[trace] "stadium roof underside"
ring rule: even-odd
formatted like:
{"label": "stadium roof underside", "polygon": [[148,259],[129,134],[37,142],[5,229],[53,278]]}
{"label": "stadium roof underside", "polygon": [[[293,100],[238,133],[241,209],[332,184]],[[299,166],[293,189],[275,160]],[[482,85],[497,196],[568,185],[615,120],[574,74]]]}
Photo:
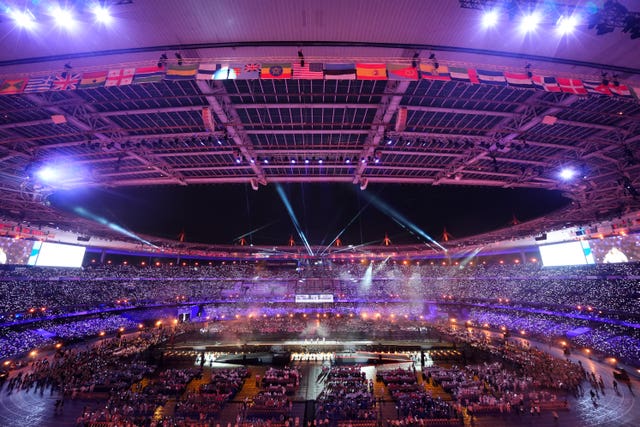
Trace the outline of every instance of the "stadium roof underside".
{"label": "stadium roof underside", "polygon": [[[69,216],[46,205],[46,197],[54,187],[35,183],[31,175],[36,167],[53,162],[76,175],[56,185],[61,187],[94,186],[106,187],[245,183],[257,188],[279,182],[342,182],[365,187],[379,183],[455,186],[521,187],[560,190],[574,201],[569,207],[532,224],[509,229],[509,234],[533,234],[542,229],[603,219],[640,209],[640,103],[632,97],[583,95],[456,81],[255,79],[249,80],[187,80],[0,96],[0,216],[35,224],[52,225],[105,235],[104,227]],[[226,14],[243,23],[245,17],[265,14],[265,22],[257,27],[217,28],[220,45],[201,43],[212,35],[185,6],[202,2],[188,1],[181,8],[162,0],[163,7],[150,12],[137,2],[124,11],[140,21],[181,23],[183,39],[160,25],[153,34],[131,28],[146,48],[136,50],[123,39],[104,39],[105,56],[84,54],[74,58],[74,65],[86,58],[92,69],[126,60],[152,62],[169,47],[181,50],[187,63],[216,62],[217,53],[230,59],[236,41],[255,37],[255,43],[243,41],[241,57],[264,62],[276,62],[289,52],[288,63],[297,62],[297,48],[305,48],[306,62],[331,62],[397,62],[399,57],[408,64],[417,51],[421,63],[430,63],[429,52],[435,52],[443,65],[457,56],[469,65],[500,41],[500,35],[484,41],[465,33],[475,12],[460,8],[458,2],[444,2],[425,11],[420,2],[406,0],[366,10],[355,3],[331,0],[321,5],[308,1],[267,5],[248,2],[201,11],[203,20]],[[611,52],[612,67],[632,83],[638,80],[639,61],[634,52],[636,42],[623,35],[606,43],[594,36],[592,47],[582,45],[559,52],[569,58],[565,64],[552,58],[557,50],[540,47],[533,54],[546,57],[560,75],[572,74],[567,65],[579,66],[582,77],[596,56]],[[50,69],[72,56],[74,49],[29,46],[23,55],[15,42],[6,50],[0,70],[6,78],[13,65],[22,74],[32,64]],[[510,47],[486,60],[498,67],[522,67],[528,57],[507,56]],[[433,30],[429,49],[417,20]],[[561,180],[559,173],[568,166],[577,174],[572,180]],[[266,24],[269,17],[282,19],[283,28],[277,31]],[[335,24],[343,16],[359,16],[352,26]],[[316,24],[323,27],[325,43],[309,32]],[[295,40],[298,34],[310,42],[272,42],[268,40]],[[406,120],[397,131],[398,115],[406,112]],[[210,112],[212,121],[203,120],[203,110]],[[452,47],[469,45],[468,53]],[[363,26],[379,29],[374,35]],[[344,40],[354,40],[352,49]]]}
{"label": "stadium roof underside", "polygon": [[[277,182],[346,182],[363,186],[376,183],[491,186],[507,188],[524,187],[562,190],[575,201],[572,211],[563,213],[564,221],[588,221],[637,206],[637,195],[632,188],[640,185],[640,159],[635,155],[640,138],[640,103],[611,97],[590,97],[447,81],[267,80],[196,81],[192,80],[75,91],[0,97],[0,109],[5,124],[0,125],[2,181],[2,211],[22,215],[31,220],[47,221],[40,199],[46,188],[33,188],[26,171],[42,159],[89,173],[67,186],[122,186],[251,183],[256,187]],[[400,106],[407,108],[406,129],[401,132],[393,131]],[[203,107],[211,108],[217,128],[207,132],[202,117]],[[573,167],[579,177],[565,182],[558,176],[562,168]],[[66,123],[54,124],[51,115],[63,115]],[[554,124],[543,124],[545,116],[557,118]]]}

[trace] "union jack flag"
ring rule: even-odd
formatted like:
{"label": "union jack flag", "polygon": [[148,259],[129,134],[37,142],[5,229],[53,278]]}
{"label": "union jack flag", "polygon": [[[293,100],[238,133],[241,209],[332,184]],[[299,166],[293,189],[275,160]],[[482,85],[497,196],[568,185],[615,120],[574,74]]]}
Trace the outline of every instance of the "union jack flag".
{"label": "union jack flag", "polygon": [[63,72],[55,75],[51,90],[57,91],[72,90],[78,89],[77,88],[81,78],[80,74],[76,73],[68,72]]}
{"label": "union jack flag", "polygon": [[246,64],[244,68],[244,71],[247,72],[255,72],[260,71],[261,68],[260,64],[252,63],[250,64]]}

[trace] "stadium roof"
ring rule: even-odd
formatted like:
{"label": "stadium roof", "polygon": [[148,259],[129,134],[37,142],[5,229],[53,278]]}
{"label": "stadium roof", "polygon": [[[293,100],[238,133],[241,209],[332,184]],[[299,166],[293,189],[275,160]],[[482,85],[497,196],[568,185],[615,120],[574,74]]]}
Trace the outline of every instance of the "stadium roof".
{"label": "stadium roof", "polygon": [[[558,18],[547,14],[539,32],[521,35],[516,28],[518,17],[501,19],[496,29],[481,29],[481,7],[507,4],[500,1],[312,1],[223,1],[109,1],[114,18],[112,27],[96,26],[77,1],[78,23],[75,34],[49,27],[45,35],[45,11],[35,8],[31,14],[43,23],[31,32],[17,29],[7,15],[0,22],[3,45],[0,55],[0,80],[15,81],[54,74],[65,78],[90,72],[157,66],[170,67],[209,64],[300,64],[302,53],[305,63],[399,64],[416,69],[437,66],[444,77],[446,67],[485,70],[504,76],[504,72],[608,82],[606,88],[623,95],[581,94],[525,88],[479,80],[461,81],[429,79],[393,80],[268,79],[170,80],[72,90],[51,90],[0,96],[0,214],[6,218],[70,228],[81,226],[86,233],[105,234],[104,226],[79,221],[46,205],[47,195],[56,188],[249,183],[255,188],[280,182],[346,182],[365,188],[376,183],[559,189],[574,201],[571,206],[532,225],[509,230],[508,234],[528,233],[569,224],[582,224],[638,209],[640,185],[640,103],[632,96],[633,86],[640,86],[640,56],[634,54],[640,44],[618,28],[601,36],[583,23],[572,36],[554,37],[551,24]],[[588,13],[587,1],[558,4],[558,9]],[[568,168],[575,176],[563,180],[560,173]],[[540,2],[516,1],[525,9]],[[633,2],[619,2],[632,9]]]}

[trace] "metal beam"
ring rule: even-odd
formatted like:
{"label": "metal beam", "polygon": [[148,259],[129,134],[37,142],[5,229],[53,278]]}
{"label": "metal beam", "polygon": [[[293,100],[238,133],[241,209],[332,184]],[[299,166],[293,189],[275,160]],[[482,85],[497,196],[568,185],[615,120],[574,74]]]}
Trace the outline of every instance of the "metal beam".
{"label": "metal beam", "polygon": [[[277,176],[269,177],[269,182],[274,183],[278,182],[285,183],[310,183],[335,182],[352,183],[352,175],[337,176],[333,175],[327,175],[325,176]],[[367,176],[368,183],[429,184],[434,182],[434,178]],[[253,178],[249,176],[245,177],[205,177],[187,178],[187,184],[220,184],[243,183],[250,183]],[[500,180],[460,179],[462,180],[448,179],[443,179],[440,184],[451,185],[464,185],[498,187],[503,187],[506,183]],[[116,181],[108,185],[115,187],[130,186],[153,185],[160,185],[173,184],[170,180],[157,178],[159,179],[137,179],[122,181]],[[542,183],[534,183],[530,182],[525,184],[519,183],[514,184],[513,187],[551,189],[550,185]]]}
{"label": "metal beam", "polygon": [[[153,153],[143,148],[143,156],[133,152],[129,152],[128,155],[134,158],[147,167],[171,178],[177,183],[181,185],[187,185],[183,177],[178,173],[172,171],[170,165],[161,159],[154,159]],[[102,141],[113,141],[113,137],[100,132],[96,132],[93,126],[81,120],[73,115],[66,114],[67,122],[84,131],[91,131],[95,137]],[[48,106],[44,106],[44,108],[57,114],[65,114],[64,111],[56,107]],[[98,113],[89,103],[82,106],[90,113]],[[43,102],[42,98],[32,95],[28,95],[35,102]],[[115,123],[110,122],[109,119],[103,119],[104,121],[117,127]],[[73,98],[77,98],[77,94],[72,94]],[[150,161],[155,160],[155,162]]]}
{"label": "metal beam", "polygon": [[[320,109],[324,108],[335,109],[355,109],[364,108],[368,109],[379,108],[380,104],[336,103],[276,103],[254,104],[241,104],[236,104],[236,108],[243,109],[257,109],[274,108],[297,109],[304,109],[315,108]],[[507,117],[513,117],[514,113],[496,111],[453,108],[447,108],[423,106],[407,106],[408,111],[430,112],[434,113],[461,114],[490,116]]]}
{"label": "metal beam", "polygon": [[[214,82],[219,92],[218,96],[206,95],[205,97],[215,114],[226,128],[229,136],[235,143],[247,163],[249,163],[259,183],[265,185],[267,184],[266,178],[264,172],[258,162],[255,161],[256,157],[250,140],[241,125],[233,125],[232,122],[241,123],[240,118],[234,108],[230,98],[221,82]],[[204,94],[210,93],[211,89],[207,81],[197,80],[196,83],[201,92]],[[222,101],[217,101],[219,97]]]}
{"label": "metal beam", "polygon": [[456,114],[462,114],[475,115],[488,116],[505,117],[510,118],[514,117],[516,113],[505,112],[486,110],[465,109],[455,108],[429,107],[431,106],[407,106],[408,111],[414,111],[435,113]]}
{"label": "metal beam", "polygon": [[598,124],[573,121],[567,120],[559,119],[554,123],[556,124],[575,127],[580,127],[601,130],[612,132],[620,132],[625,133],[624,129],[614,126],[604,125]]}
{"label": "metal beam", "polygon": [[[543,112],[534,114],[530,119],[516,127],[514,131],[500,138],[500,143],[505,144],[511,141],[530,129],[542,122],[543,117],[547,115],[553,115],[559,113],[564,108],[581,99],[573,94],[559,103],[559,106],[545,109]],[[470,157],[460,164],[456,165],[444,175],[451,176],[462,171],[468,166],[473,164],[480,160],[489,156],[489,151],[483,151]],[[506,118],[495,127],[495,131],[500,131],[511,119]],[[515,112],[522,113],[530,106],[524,105]],[[542,93],[536,96],[542,96]]]}
{"label": "metal beam", "polygon": [[260,104],[256,103],[250,104],[238,103],[233,105],[238,109],[269,109],[274,108],[297,109],[305,109],[316,108],[320,109],[324,108],[331,109],[362,109],[360,108],[369,109],[378,108],[380,104],[338,103],[270,103]]}
{"label": "metal beam", "polygon": [[[390,123],[393,116],[398,110],[403,96],[410,84],[410,81],[397,81],[389,80],[386,85],[385,90],[385,94],[382,98],[379,106],[374,118],[374,123],[369,131],[359,158],[367,159],[373,156],[375,150],[384,134],[386,128]],[[357,184],[361,181],[363,174],[369,162],[360,162],[358,158],[358,166],[354,175],[353,182]]]}
{"label": "metal beam", "polygon": [[12,129],[16,128],[43,125],[50,125],[54,124],[51,118],[46,119],[36,120],[31,121],[17,122],[12,123],[0,125],[0,130]]}
{"label": "metal beam", "polygon": [[202,106],[195,105],[197,106],[180,106],[172,107],[156,108],[148,109],[126,110],[109,111],[105,112],[99,112],[94,115],[101,117],[124,116],[144,115],[149,114],[159,114],[170,113],[185,112],[200,111],[207,106],[201,105]]}
{"label": "metal beam", "polygon": [[[329,135],[338,134],[361,135],[367,135],[371,131],[360,129],[337,129],[315,130],[277,130],[247,129],[243,131],[246,134],[277,135]],[[274,124],[273,126],[278,126],[280,125]]]}

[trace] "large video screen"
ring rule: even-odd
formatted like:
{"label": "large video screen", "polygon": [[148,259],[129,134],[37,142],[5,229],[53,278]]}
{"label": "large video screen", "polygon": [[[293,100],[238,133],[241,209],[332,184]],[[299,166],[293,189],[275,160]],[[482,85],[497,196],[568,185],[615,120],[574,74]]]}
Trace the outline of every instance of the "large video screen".
{"label": "large video screen", "polygon": [[595,259],[597,263],[612,263],[635,262],[640,260],[640,235],[633,235],[608,237],[603,239],[596,239],[589,241],[594,254]]}
{"label": "large video screen", "polygon": [[32,258],[32,253],[34,248],[34,244],[40,244],[40,242],[31,240],[8,238],[0,238],[0,264],[15,265],[33,265],[30,261],[34,261],[35,257]]}
{"label": "large video screen", "polygon": [[82,246],[78,246],[44,242],[40,247],[35,264],[36,266],[57,267],[81,267],[86,248]]}
{"label": "large video screen", "polygon": [[586,241],[573,241],[558,244],[544,245],[539,247],[541,260],[544,266],[560,266],[583,265],[595,263],[594,257],[588,242]]}

